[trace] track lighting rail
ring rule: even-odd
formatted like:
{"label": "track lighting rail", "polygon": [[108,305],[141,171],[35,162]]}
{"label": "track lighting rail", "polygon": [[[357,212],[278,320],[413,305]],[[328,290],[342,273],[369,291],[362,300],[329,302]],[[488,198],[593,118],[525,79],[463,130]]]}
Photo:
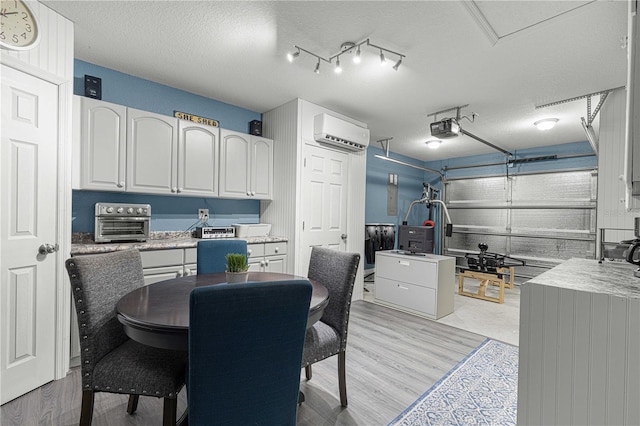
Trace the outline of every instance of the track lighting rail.
{"label": "track lighting rail", "polygon": [[317,63],[314,72],[319,73],[319,69],[321,61],[331,64],[335,61],[335,73],[341,73],[340,56],[355,51],[354,62],[360,62],[361,50],[361,46],[367,46],[377,50],[380,52],[380,56],[381,64],[385,64],[386,60],[384,53],[395,55],[399,58],[395,63],[392,68],[397,71],[406,55],[378,45],[371,43],[369,38],[368,38],[357,43],[351,42],[343,42],[339,52],[326,58],[297,45],[292,46],[297,50],[292,53],[288,53],[287,56],[290,62],[291,62],[299,56],[301,52],[303,52],[317,59]]}

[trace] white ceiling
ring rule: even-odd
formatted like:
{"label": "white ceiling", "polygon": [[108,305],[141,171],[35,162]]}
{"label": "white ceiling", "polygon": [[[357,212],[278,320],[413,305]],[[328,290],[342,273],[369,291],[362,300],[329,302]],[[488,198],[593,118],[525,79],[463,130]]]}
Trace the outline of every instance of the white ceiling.
{"label": "white ceiling", "polygon": [[[478,114],[473,123],[462,119],[463,129],[495,145],[510,150],[587,140],[579,120],[587,114],[586,99],[540,109],[536,106],[626,85],[626,49],[622,47],[627,25],[627,3],[623,1],[399,1],[69,1],[42,0],[44,4],[75,22],[75,56],[79,59],[262,113],[298,97],[370,124],[372,145],[381,146],[375,141],[392,137],[391,151],[427,161],[496,151],[466,135],[446,140],[437,151],[426,148],[424,142],[430,138],[428,114],[469,103],[460,115]],[[312,72],[317,60],[303,52],[292,64],[285,57],[295,44],[326,58],[340,51],[342,42],[368,39],[372,43],[406,55],[398,71],[379,66],[379,51],[362,46],[363,63],[356,65],[347,56],[342,58],[343,74],[337,75],[323,62],[319,76]],[[531,123],[547,116],[561,119],[554,130],[539,132]],[[439,115],[438,119],[455,116],[454,111]]]}

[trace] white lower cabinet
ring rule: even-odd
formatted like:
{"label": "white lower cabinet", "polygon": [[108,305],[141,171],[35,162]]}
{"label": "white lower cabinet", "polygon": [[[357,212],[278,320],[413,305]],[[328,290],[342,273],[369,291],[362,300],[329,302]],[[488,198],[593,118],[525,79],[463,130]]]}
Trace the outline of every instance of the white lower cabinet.
{"label": "white lower cabinet", "polygon": [[282,273],[286,272],[287,248],[287,242],[275,242],[273,243],[260,243],[248,244],[248,255],[249,271],[260,272],[278,272]]}
{"label": "white lower cabinet", "polygon": [[186,249],[172,249],[148,251],[140,251],[142,260],[145,285],[169,279],[196,274],[196,248],[188,248]]}
{"label": "white lower cabinet", "polygon": [[391,251],[376,252],[376,272],[374,292],[374,297],[376,302],[411,313],[433,319],[438,319],[453,312],[454,308],[455,280],[455,257],[426,254],[406,255]]}

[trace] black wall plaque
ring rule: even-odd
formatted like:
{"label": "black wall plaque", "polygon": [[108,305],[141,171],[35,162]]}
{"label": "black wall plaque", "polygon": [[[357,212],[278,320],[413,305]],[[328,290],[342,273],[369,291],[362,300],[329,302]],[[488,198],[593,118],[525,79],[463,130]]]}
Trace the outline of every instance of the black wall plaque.
{"label": "black wall plaque", "polygon": [[85,80],[84,82],[85,88],[85,96],[97,99],[101,99],[101,93],[102,95],[101,86],[101,78],[96,77],[87,75],[84,76]]}

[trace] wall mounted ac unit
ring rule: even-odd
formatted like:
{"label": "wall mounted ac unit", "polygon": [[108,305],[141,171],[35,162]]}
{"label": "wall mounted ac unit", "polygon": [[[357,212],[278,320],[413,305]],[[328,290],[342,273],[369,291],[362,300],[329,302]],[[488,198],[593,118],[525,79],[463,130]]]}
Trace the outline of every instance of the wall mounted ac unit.
{"label": "wall mounted ac unit", "polygon": [[325,143],[355,151],[362,151],[368,146],[370,137],[369,130],[346,121],[324,113],[314,116],[314,139],[319,142]]}

